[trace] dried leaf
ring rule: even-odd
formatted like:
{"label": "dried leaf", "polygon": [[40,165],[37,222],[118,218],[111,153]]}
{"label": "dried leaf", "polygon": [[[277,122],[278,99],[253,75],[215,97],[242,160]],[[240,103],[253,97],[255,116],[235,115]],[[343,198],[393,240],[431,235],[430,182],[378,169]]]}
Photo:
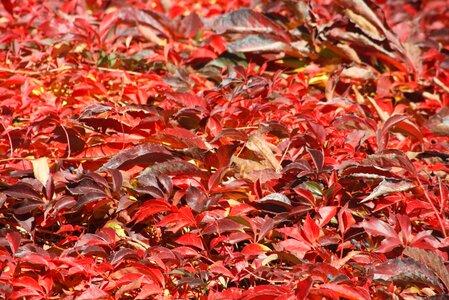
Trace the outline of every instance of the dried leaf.
{"label": "dried leaf", "polygon": [[32,160],[31,163],[32,163],[34,176],[38,181],[42,183],[43,186],[46,186],[46,184],[50,176],[50,169],[48,163],[48,159],[45,157],[40,157],[42,158]]}
{"label": "dried leaf", "polygon": [[258,132],[250,135],[246,145],[247,148],[255,152],[260,155],[269,162],[275,171],[279,172],[282,168],[279,162],[276,157],[273,153],[273,149],[277,149],[275,146],[267,142],[262,135]]}
{"label": "dried leaf", "polygon": [[247,8],[242,8],[221,16],[212,22],[211,27],[215,30],[220,34],[229,32],[248,33],[275,34],[279,36],[288,41],[289,39],[285,31],[281,29],[278,25],[266,17],[262,14],[254,11]]}
{"label": "dried leaf", "polygon": [[383,23],[372,9],[368,6],[366,2],[362,0],[337,0],[336,2],[341,6],[347,10],[351,12],[347,14],[355,23],[361,26],[362,21],[353,20],[350,16],[357,16],[362,19],[372,27],[374,27],[377,32],[377,28],[384,33],[388,31],[385,27]]}
{"label": "dried leaf", "polygon": [[158,163],[148,167],[141,172],[139,176],[152,175],[158,175],[162,174],[169,175],[185,175],[196,176],[206,178],[207,176],[206,172],[203,171],[193,164],[179,159],[174,160],[170,160],[163,162]]}
{"label": "dried leaf", "polygon": [[229,50],[232,52],[241,52],[245,53],[248,52],[252,53],[263,52],[280,52],[289,50],[290,46],[283,41],[283,40],[276,37],[272,36],[258,34],[256,35],[248,35],[228,45]]}
{"label": "dried leaf", "polygon": [[409,246],[404,249],[403,253],[411,258],[424,264],[438,276],[440,280],[444,283],[445,287],[449,290],[449,272],[443,260],[440,256],[435,253],[418,248]]}
{"label": "dried leaf", "polygon": [[398,258],[394,259],[391,259],[371,269],[374,280],[381,280],[394,283],[401,286],[406,286],[415,285],[434,288],[439,292],[443,292],[443,288],[438,278],[425,265],[410,258]]}
{"label": "dried leaf", "polygon": [[352,10],[350,9],[346,9],[345,12],[346,16],[348,16],[350,20],[356,24],[363,32],[372,38],[376,40],[381,41],[385,39],[385,36],[378,30],[376,26],[372,23],[365,17],[361,15],[356,13]]}
{"label": "dried leaf", "polygon": [[376,78],[375,74],[372,69],[366,66],[349,66],[351,67],[344,68],[341,73],[340,75],[341,77],[345,77],[353,79],[372,80]]}
{"label": "dried leaf", "polygon": [[265,210],[279,212],[285,211],[289,211],[291,209],[292,205],[290,199],[288,199],[285,195],[278,193],[273,193],[255,201],[257,203]]}
{"label": "dried leaf", "polygon": [[363,203],[371,200],[383,195],[391,193],[407,191],[415,187],[413,183],[409,181],[392,179],[384,178],[381,183],[377,186],[376,187],[369,196],[365,197],[360,203]]}

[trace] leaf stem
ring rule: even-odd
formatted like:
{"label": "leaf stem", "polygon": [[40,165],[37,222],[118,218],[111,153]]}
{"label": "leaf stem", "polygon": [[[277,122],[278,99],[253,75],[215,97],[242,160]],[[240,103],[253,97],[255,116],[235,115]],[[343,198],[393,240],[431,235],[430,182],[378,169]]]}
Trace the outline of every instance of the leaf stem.
{"label": "leaf stem", "polygon": [[444,238],[447,238],[447,235],[445,227],[442,219],[439,213],[432,200],[428,194],[422,183],[418,177],[416,177],[417,180],[420,187],[424,193],[424,195],[427,201],[431,206],[431,207],[435,214],[441,228]]}

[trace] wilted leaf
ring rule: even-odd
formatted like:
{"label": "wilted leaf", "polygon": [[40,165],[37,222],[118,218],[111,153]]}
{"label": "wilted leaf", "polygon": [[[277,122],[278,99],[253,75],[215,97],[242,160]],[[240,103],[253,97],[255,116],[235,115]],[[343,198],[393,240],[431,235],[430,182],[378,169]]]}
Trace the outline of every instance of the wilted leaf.
{"label": "wilted leaf", "polygon": [[371,194],[359,202],[363,203],[371,200],[383,195],[393,193],[406,191],[411,189],[415,187],[416,186],[412,182],[403,180],[393,179],[384,178],[376,187],[371,193]]}
{"label": "wilted leaf", "polygon": [[406,247],[403,253],[408,256],[414,259],[414,260],[422,263],[435,273],[444,284],[447,290],[449,288],[449,272],[445,264],[443,259],[438,255],[432,252],[422,249],[414,247]]}
{"label": "wilted leaf", "polygon": [[[365,9],[366,13],[367,12],[365,17],[361,15],[356,13],[350,9],[345,9],[345,13],[349,18],[349,19],[357,25],[364,33],[368,35],[372,38],[376,40],[380,41],[385,39],[384,35],[377,29],[376,25],[373,25],[366,17],[371,17],[370,11]],[[359,3],[363,5],[363,2]],[[376,21],[378,20],[373,20]]]}
{"label": "wilted leaf", "polygon": [[285,195],[278,193],[272,193],[260,199],[256,200],[256,203],[263,205],[262,207],[269,208],[267,207],[275,208],[279,206],[279,208],[282,208],[288,210],[292,207],[291,201]]}
{"label": "wilted leaf", "polygon": [[33,169],[34,177],[41,182],[43,186],[46,186],[46,184],[50,175],[50,171],[47,158],[46,157],[42,157],[42,158],[32,160]]}
{"label": "wilted leaf", "polygon": [[374,280],[381,280],[394,283],[397,285],[407,287],[415,285],[423,287],[431,287],[440,292],[444,289],[443,288],[440,282],[433,272],[430,271],[425,265],[410,258],[398,258],[394,259],[391,259],[371,269]]}
{"label": "wilted leaf", "polygon": [[255,152],[260,155],[270,163],[274,170],[279,172],[282,168],[279,162],[273,153],[273,150],[276,149],[275,146],[267,142],[262,135],[258,131],[250,136],[246,144],[247,148]]}
{"label": "wilted leaf", "polygon": [[289,50],[290,46],[284,42],[284,40],[279,38],[275,36],[271,36],[258,34],[259,35],[248,35],[243,38],[236,41],[228,45],[230,52],[248,52],[252,53],[263,52],[280,52]]}
{"label": "wilted leaf", "polygon": [[444,136],[449,136],[449,108],[445,107],[443,107],[434,115],[427,121],[426,126],[428,128],[433,132],[439,135]]}
{"label": "wilted leaf", "polygon": [[286,40],[288,40],[288,37],[284,31],[277,25],[272,21],[263,15],[259,13],[249,9],[245,8],[241,8],[230,13],[224,15],[216,19],[211,25],[212,28],[216,30],[220,34],[229,32],[248,33],[275,34],[281,37]]}
{"label": "wilted leaf", "polygon": [[389,149],[383,151],[378,154],[369,155],[366,159],[362,160],[362,164],[369,166],[374,165],[383,168],[389,168],[396,167],[401,168],[409,172],[413,175],[417,175],[417,171],[414,165],[406,155],[406,154],[399,150],[395,149]]}
{"label": "wilted leaf", "polygon": [[193,176],[206,177],[206,173],[198,168],[197,166],[191,163],[185,161],[183,160],[174,159],[163,162],[157,163],[144,169],[140,174],[140,176],[151,175],[158,175],[162,174],[169,175],[189,175]]}
{"label": "wilted leaf", "polygon": [[345,77],[353,79],[370,80],[372,80],[376,78],[376,77],[372,69],[371,69],[367,66],[358,66],[354,65],[356,66],[351,66],[343,69],[341,73],[340,74],[341,77]]}

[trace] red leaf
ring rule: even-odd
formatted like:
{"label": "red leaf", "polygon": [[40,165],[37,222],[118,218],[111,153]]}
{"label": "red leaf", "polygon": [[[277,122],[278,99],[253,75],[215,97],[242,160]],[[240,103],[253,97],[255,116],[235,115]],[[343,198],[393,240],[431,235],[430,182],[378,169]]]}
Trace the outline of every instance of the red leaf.
{"label": "red leaf", "polygon": [[296,291],[296,296],[298,300],[306,300],[313,283],[313,281],[311,277],[310,276],[305,279],[301,281],[298,281],[297,288],[296,287],[297,293]]}
{"label": "red leaf", "polygon": [[321,150],[311,149],[307,148],[307,150],[312,158],[313,161],[317,170],[317,172],[321,172],[323,170],[324,162],[324,156]]}
{"label": "red leaf", "polygon": [[5,9],[9,14],[13,15],[14,4],[9,0],[2,0],[2,3]]}
{"label": "red leaf", "polygon": [[89,287],[89,288],[85,290],[82,294],[77,297],[76,299],[81,300],[89,300],[96,299],[100,300],[111,299],[111,298],[108,293],[96,287]]}
{"label": "red leaf", "polygon": [[162,226],[166,227],[168,231],[176,232],[180,230],[182,228],[186,226],[192,226],[196,227],[196,221],[194,217],[190,208],[191,207],[183,206],[177,211],[179,212],[173,212],[169,214],[165,217],[159,222],[158,221],[157,226]]}
{"label": "red leaf", "polygon": [[150,200],[146,201],[140,206],[138,211],[135,214],[131,221],[133,222],[140,223],[146,219],[147,218],[155,214],[163,212],[166,212],[170,210],[171,206],[165,199],[153,199],[155,200]]}
{"label": "red leaf", "polygon": [[182,26],[184,30],[184,35],[189,38],[191,38],[197,34],[202,28],[204,25],[199,16],[195,12],[191,12],[187,17],[182,20]]}
{"label": "red leaf", "polygon": [[253,243],[245,246],[241,251],[242,254],[249,255],[257,255],[265,253],[272,250],[270,248],[264,245],[255,243]]}
{"label": "red leaf", "polygon": [[337,214],[338,208],[337,206],[324,206],[326,207],[321,207],[318,212],[320,217],[319,220],[319,226],[322,227],[330,222],[333,217]]}
{"label": "red leaf", "polygon": [[234,276],[232,272],[227,268],[224,266],[222,261],[219,261],[215,262],[210,266],[209,271],[214,274],[221,275],[225,276],[229,278],[233,278]]}
{"label": "red leaf", "polygon": [[293,300],[294,296],[292,290],[286,286],[266,285],[259,285],[251,289],[247,290],[244,295],[241,299],[250,300],[254,299],[255,300],[276,300],[274,299],[281,300]]}
{"label": "red leaf", "polygon": [[14,231],[13,231],[6,233],[6,239],[8,242],[10,246],[12,254],[15,254],[20,246],[21,236],[20,234]]}
{"label": "red leaf", "polygon": [[303,227],[302,235],[312,244],[314,244],[318,241],[320,234],[320,228],[315,222],[312,218],[310,218],[309,214],[307,214]]}
{"label": "red leaf", "polygon": [[182,107],[196,107],[207,108],[207,104],[206,100],[202,97],[193,94],[187,93],[167,93],[166,95],[168,99],[172,100],[173,101]]}
{"label": "red leaf", "polygon": [[375,251],[385,253],[390,251],[397,247],[402,246],[402,242],[399,237],[395,230],[388,224],[378,219],[374,218],[370,218],[369,220],[365,220],[361,222],[359,226],[365,229],[368,234],[374,236],[381,236],[386,238],[382,240],[380,247]]}
{"label": "red leaf", "polygon": [[186,246],[191,246],[196,247],[202,250],[204,250],[204,248],[203,243],[201,239],[197,234],[193,233],[186,233],[174,241],[177,243]]}
{"label": "red leaf", "polygon": [[350,300],[369,300],[371,299],[370,295],[368,291],[362,288],[345,284],[326,283],[319,286],[318,291],[323,290],[327,290],[325,294],[330,296],[335,297],[335,296],[344,298]]}
{"label": "red leaf", "polygon": [[203,211],[207,202],[208,198],[199,188],[193,186],[189,186],[186,191],[185,198],[186,201],[189,206],[193,211],[198,212],[198,213]]}
{"label": "red leaf", "polygon": [[307,252],[311,250],[311,248],[308,244],[303,241],[299,241],[295,239],[287,239],[278,243],[278,244],[287,251],[291,253],[300,259],[303,259]]}
{"label": "red leaf", "polygon": [[42,266],[47,268],[47,269],[51,267],[51,266],[47,258],[42,257],[41,255],[31,253],[23,256],[20,260],[23,263],[33,265],[41,267]]}

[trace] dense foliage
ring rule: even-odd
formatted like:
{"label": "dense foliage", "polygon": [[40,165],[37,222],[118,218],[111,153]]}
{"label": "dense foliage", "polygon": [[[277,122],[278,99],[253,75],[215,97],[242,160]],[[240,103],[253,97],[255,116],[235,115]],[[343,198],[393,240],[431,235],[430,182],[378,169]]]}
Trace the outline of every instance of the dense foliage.
{"label": "dense foliage", "polygon": [[448,241],[449,138],[449,3],[445,0],[336,1],[246,0],[127,0],[71,0],[67,1],[1,0],[0,27],[0,296],[9,299],[242,299],[449,299]]}

